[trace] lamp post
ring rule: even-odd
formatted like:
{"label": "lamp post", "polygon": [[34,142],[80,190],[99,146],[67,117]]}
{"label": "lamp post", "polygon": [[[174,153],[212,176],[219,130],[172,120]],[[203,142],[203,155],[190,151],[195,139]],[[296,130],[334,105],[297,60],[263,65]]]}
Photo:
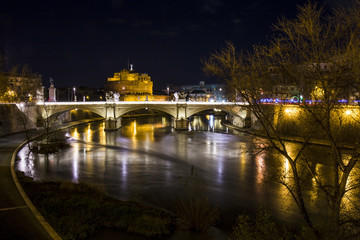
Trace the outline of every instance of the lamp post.
{"label": "lamp post", "polygon": [[74,101],[77,101],[76,94],[76,89],[77,88],[73,87],[74,97]]}

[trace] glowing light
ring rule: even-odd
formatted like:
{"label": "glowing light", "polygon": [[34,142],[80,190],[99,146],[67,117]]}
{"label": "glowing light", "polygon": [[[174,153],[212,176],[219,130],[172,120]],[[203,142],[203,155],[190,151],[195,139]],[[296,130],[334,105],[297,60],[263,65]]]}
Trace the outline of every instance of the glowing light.
{"label": "glowing light", "polygon": [[72,168],[73,172],[72,172],[73,174],[73,181],[77,183],[78,182],[79,172],[78,168],[79,154],[79,144],[75,144],[74,148],[73,161],[73,170]]}
{"label": "glowing light", "polygon": [[210,115],[209,122],[210,129],[213,131],[214,129],[214,116],[212,115]]}
{"label": "glowing light", "polygon": [[351,115],[352,113],[352,111],[350,110],[346,110],[345,113],[347,115]]}
{"label": "glowing light", "polygon": [[258,184],[262,184],[264,181],[264,173],[265,165],[264,154],[259,154],[255,157],[256,171],[256,181]]}
{"label": "glowing light", "polygon": [[288,173],[290,169],[289,163],[288,159],[285,158],[284,160],[284,164],[285,172]]}
{"label": "glowing light", "polygon": [[92,140],[92,136],[93,134],[92,133],[90,124],[89,123],[86,133],[86,141],[89,142]]}
{"label": "glowing light", "polygon": [[77,128],[75,128],[73,133],[72,134],[74,139],[78,139],[79,138],[79,134],[77,130]]}
{"label": "glowing light", "polygon": [[105,122],[102,122],[102,123],[99,130],[99,137],[100,143],[105,144],[106,144],[106,139],[105,126]]}
{"label": "glowing light", "polygon": [[293,106],[288,106],[290,107],[286,107],[284,111],[288,116],[292,117],[296,117],[298,115],[299,111],[299,109],[297,107]]}
{"label": "glowing light", "polygon": [[133,127],[133,136],[136,136],[137,132],[136,126],[137,128],[136,120],[134,120]]}

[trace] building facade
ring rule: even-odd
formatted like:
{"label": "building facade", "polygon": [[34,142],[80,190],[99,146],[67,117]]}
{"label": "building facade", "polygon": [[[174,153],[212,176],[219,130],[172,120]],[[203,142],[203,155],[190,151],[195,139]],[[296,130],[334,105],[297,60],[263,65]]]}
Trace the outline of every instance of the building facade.
{"label": "building facade", "polygon": [[34,73],[27,74],[13,73],[1,73],[6,80],[6,91],[2,99],[9,102],[38,101],[43,101],[44,97],[44,90],[42,84],[42,79],[40,74]]}
{"label": "building facade", "polygon": [[184,85],[176,87],[174,87],[174,91],[183,92],[187,93],[187,100],[190,101],[194,101],[215,102],[223,102],[227,101],[227,97],[226,88],[224,84],[205,84],[205,82],[204,81],[200,81],[198,85]]}
{"label": "building facade", "polygon": [[145,73],[136,73],[128,69],[124,69],[119,72],[114,74],[114,76],[108,79],[104,87],[105,91],[110,91],[115,92],[120,94],[120,96],[127,95],[153,95],[153,83],[149,75]]}

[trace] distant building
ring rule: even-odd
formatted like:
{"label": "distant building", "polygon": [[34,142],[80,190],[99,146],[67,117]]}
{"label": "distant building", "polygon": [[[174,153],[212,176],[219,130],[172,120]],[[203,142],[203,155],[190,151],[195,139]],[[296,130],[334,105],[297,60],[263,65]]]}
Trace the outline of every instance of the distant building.
{"label": "distant building", "polygon": [[197,101],[206,102],[211,101],[210,98],[214,96],[212,95],[214,94],[208,93],[204,90],[199,89],[195,89],[188,93],[189,100],[192,101]]}
{"label": "distant building", "polygon": [[[269,103],[279,102],[284,103],[297,103],[303,101],[304,98],[306,102],[322,101],[324,91],[322,88],[324,85],[315,74],[321,73],[322,81],[326,82],[337,76],[338,73],[335,71],[339,66],[344,67],[343,63],[341,61],[344,59],[336,59],[331,62],[326,62],[314,63],[307,65],[301,65],[301,69],[299,66],[299,74],[301,73],[304,79],[303,85],[305,87],[300,90],[291,78],[286,79],[277,67],[269,67],[268,69],[273,82],[272,86],[265,91],[261,91],[261,95],[263,95],[263,99],[261,101]],[[357,86],[350,85],[345,81],[336,81],[336,85],[332,87],[337,88],[338,103],[347,103],[356,102],[358,97],[360,96]],[[345,72],[341,77],[351,79],[351,76],[347,76]]]}
{"label": "distant building", "polygon": [[43,101],[43,94],[42,79],[40,74],[36,73],[23,74],[21,73],[3,73],[7,80],[7,92],[5,93],[10,101],[34,101],[38,99]]}
{"label": "distant building", "polygon": [[207,101],[205,102],[213,101],[218,102],[227,101],[226,90],[225,85],[223,84],[205,84],[205,82],[204,81],[200,81],[198,85],[185,85],[177,87],[174,87],[174,91],[184,92],[187,93],[187,97],[189,101]]}
{"label": "distant building", "polygon": [[116,92],[120,94],[120,96],[129,94],[134,95],[153,95],[153,83],[149,75],[145,73],[136,73],[130,70],[124,69],[119,72],[114,74],[114,76],[108,79],[104,87],[105,91],[109,91]]}
{"label": "distant building", "polygon": [[104,91],[111,94],[118,93],[120,94],[119,100],[122,101],[169,101],[170,97],[167,95],[153,95],[153,83],[150,76],[145,73],[135,73],[132,69],[132,64],[130,70],[124,69],[117,73],[114,73],[113,77],[108,79],[104,86]]}
{"label": "distant building", "polygon": [[[97,89],[92,87],[80,86],[81,87],[76,87],[76,89],[74,92],[74,87],[62,87],[56,88],[56,100],[61,102],[62,101],[74,101],[75,99],[75,93],[77,101],[105,101],[105,94],[103,90],[104,89]],[[46,99],[50,99],[50,96],[46,96],[49,97]]]}

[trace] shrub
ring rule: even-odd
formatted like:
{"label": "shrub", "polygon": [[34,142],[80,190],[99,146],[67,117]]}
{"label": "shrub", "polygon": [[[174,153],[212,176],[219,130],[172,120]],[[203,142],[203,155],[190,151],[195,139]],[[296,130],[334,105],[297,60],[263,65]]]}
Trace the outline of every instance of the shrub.
{"label": "shrub", "polygon": [[180,196],[176,204],[176,212],[179,218],[179,222],[181,226],[192,231],[198,232],[207,231],[209,227],[215,225],[219,219],[219,214],[217,208],[211,206],[208,200],[204,195],[204,187],[194,170],[194,168],[192,165],[191,174],[189,180],[185,184],[185,190],[182,196]]}
{"label": "shrub", "polygon": [[289,231],[284,227],[277,224],[271,219],[271,215],[267,212],[263,210],[259,210],[254,217],[246,214],[242,214],[238,216],[235,226],[233,227],[233,231],[231,235],[231,239],[236,240],[264,240],[262,239],[273,240],[308,239],[310,238],[304,238],[297,236]]}

